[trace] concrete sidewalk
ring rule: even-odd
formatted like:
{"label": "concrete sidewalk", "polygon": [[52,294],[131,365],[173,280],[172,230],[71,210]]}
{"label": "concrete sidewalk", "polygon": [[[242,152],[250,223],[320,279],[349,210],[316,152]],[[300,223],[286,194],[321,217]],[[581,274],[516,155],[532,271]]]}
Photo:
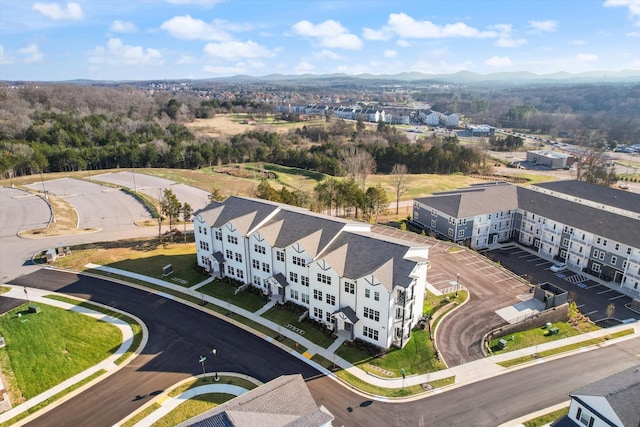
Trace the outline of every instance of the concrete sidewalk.
{"label": "concrete sidewalk", "polygon": [[[117,365],[115,362],[132,347],[134,336],[133,331],[129,324],[119,319],[94,310],[45,297],[47,295],[55,295],[53,292],[32,288],[12,287],[10,291],[2,294],[7,297],[26,300],[33,303],[58,307],[63,309],[70,310],[110,323],[119,328],[123,337],[123,341],[119,348],[108,358],[96,365],[74,376],[52,388],[5,412],[0,415],[0,423],[5,422],[41,403],[70,387],[90,377],[101,370],[112,373],[123,366],[127,362]],[[104,377],[100,376],[93,381],[67,395],[66,398],[74,396]],[[136,319],[144,329],[142,346],[147,340],[146,328],[140,320]],[[109,310],[116,311],[112,308],[108,307]],[[93,302],[94,305],[101,305]]]}
{"label": "concrete sidewalk", "polygon": [[[618,326],[546,343],[533,347],[484,358],[465,364],[426,374],[407,376],[404,380],[400,378],[385,378],[370,374],[334,354],[341,343],[334,342],[329,348],[323,348],[291,330],[260,316],[267,309],[263,307],[255,312],[251,312],[222,300],[204,294],[197,289],[211,282],[211,278],[189,288],[170,282],[110,267],[88,264],[87,267],[98,270],[151,283],[165,289],[175,291],[223,308],[261,324],[307,348],[306,352],[302,354],[261,333],[254,330],[228,316],[209,310],[204,306],[185,301],[185,303],[232,323],[280,347],[339,382],[333,373],[310,359],[317,354],[323,357],[364,382],[383,388],[398,388],[425,384],[433,381],[455,376],[454,384],[443,389],[432,389],[429,393],[437,393],[479,381],[536,363],[540,363],[580,351],[585,351],[635,337],[640,334],[640,326],[637,322]],[[44,393],[0,415],[0,422],[7,420],[102,369],[112,371],[117,368],[114,361],[129,349],[133,339],[133,334],[128,324],[106,315],[43,297],[51,292],[34,289],[28,289],[29,300],[60,307],[74,309],[116,324],[123,330],[124,342],[115,354],[103,362]],[[603,337],[628,328],[634,329],[634,333],[618,339],[545,358],[539,359],[510,368],[503,368],[497,363],[596,338]],[[26,299],[22,288],[13,288],[4,295],[15,298]],[[393,399],[396,403],[423,399],[426,394]],[[180,298],[161,291],[152,291],[165,298],[178,300]],[[388,401],[392,399],[383,396],[373,396],[373,398]],[[82,388],[72,394],[81,393]],[[147,336],[145,327],[144,341]],[[120,281],[131,286],[137,286]]]}

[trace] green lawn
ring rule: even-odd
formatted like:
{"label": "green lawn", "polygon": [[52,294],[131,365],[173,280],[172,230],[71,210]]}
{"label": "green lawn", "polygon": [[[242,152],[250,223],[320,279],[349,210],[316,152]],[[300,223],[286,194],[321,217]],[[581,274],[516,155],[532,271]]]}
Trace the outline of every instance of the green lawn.
{"label": "green lawn", "polygon": [[570,408],[566,407],[530,420],[524,422],[523,425],[526,427],[540,427],[545,426],[555,421],[568,414],[569,409]]}
{"label": "green lawn", "polygon": [[298,322],[298,315],[291,312],[283,308],[278,308],[277,306],[265,312],[262,316],[280,325],[284,328],[287,323],[305,331],[303,337],[320,346],[326,348],[332,344],[334,340],[329,336],[315,327],[306,319],[302,322]]}
{"label": "green lawn", "polygon": [[237,294],[234,294],[237,288],[234,286],[217,280],[199,288],[198,287],[198,292],[220,299],[249,311],[254,312],[264,306],[265,301],[257,295],[247,291],[246,290]]}
{"label": "green lawn", "polygon": [[211,393],[196,396],[182,403],[169,413],[151,425],[154,427],[172,427],[216,407],[217,406],[232,399],[237,396],[221,393]]}
{"label": "green lawn", "polygon": [[[110,267],[138,273],[177,285],[188,287],[192,286],[204,280],[208,277],[197,272],[194,268],[196,261],[195,253],[191,254],[171,255],[160,254],[145,258],[121,260],[105,265]],[[162,268],[168,264],[172,264],[174,271],[171,275],[164,277],[162,274]]]}
{"label": "green lawn", "polygon": [[[558,333],[554,335],[546,335],[548,332],[548,328],[535,328],[528,330],[494,338],[488,343],[493,354],[499,354],[520,349],[534,346],[540,344],[578,335],[587,332],[600,329],[600,328],[590,323],[586,324],[579,330],[573,327],[567,322],[556,322],[551,326],[559,329]],[[506,348],[501,350],[497,347],[499,339],[505,339],[508,343]]]}
{"label": "green lawn", "polygon": [[65,380],[107,358],[121,345],[122,335],[119,329],[112,325],[78,313],[38,303],[41,311],[37,313],[27,313],[29,304],[25,304],[0,317],[0,332],[5,338],[7,346],[1,352],[6,352],[11,366],[3,366],[3,371],[11,370],[21,395],[13,402],[19,402],[23,399],[29,399],[49,389]]}

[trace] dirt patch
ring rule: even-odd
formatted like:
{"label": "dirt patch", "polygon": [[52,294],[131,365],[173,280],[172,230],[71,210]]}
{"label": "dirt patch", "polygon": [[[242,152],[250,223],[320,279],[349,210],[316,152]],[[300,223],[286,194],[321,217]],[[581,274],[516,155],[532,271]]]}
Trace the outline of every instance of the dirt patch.
{"label": "dirt patch", "polygon": [[271,117],[262,119],[262,118],[231,114],[232,115],[220,115],[207,119],[196,119],[192,122],[184,124],[187,128],[197,135],[213,137],[231,136],[255,130],[273,132],[282,134],[287,133],[291,129],[299,128],[313,124],[323,123],[323,121],[301,122],[293,123],[275,120]]}

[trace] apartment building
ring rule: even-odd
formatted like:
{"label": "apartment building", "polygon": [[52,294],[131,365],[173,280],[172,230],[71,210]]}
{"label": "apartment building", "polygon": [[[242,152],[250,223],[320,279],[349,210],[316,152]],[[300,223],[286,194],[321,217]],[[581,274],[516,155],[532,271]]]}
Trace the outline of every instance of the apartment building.
{"label": "apartment building", "polygon": [[544,183],[526,188],[506,183],[479,184],[463,189],[439,193],[413,200],[413,220],[417,225],[430,232],[474,249],[486,249],[492,244],[514,241],[533,249],[546,258],[564,261],[571,267],[616,284],[633,294],[640,295],[640,195],[624,191],[572,180]]}
{"label": "apartment building", "polygon": [[370,225],[317,214],[304,209],[251,198],[231,197],[222,202],[215,202],[194,213],[194,228],[198,264],[216,277],[227,277],[262,290],[264,294],[280,303],[290,301],[306,308],[310,317],[350,340],[358,338],[384,348],[404,346],[410,337],[410,330],[419,321],[422,311],[427,275],[428,248],[401,240],[391,239],[372,233]]}

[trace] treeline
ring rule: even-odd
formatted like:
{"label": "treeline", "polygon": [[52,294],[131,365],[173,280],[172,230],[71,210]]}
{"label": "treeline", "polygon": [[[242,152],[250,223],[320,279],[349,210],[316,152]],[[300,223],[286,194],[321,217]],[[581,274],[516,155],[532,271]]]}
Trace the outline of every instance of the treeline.
{"label": "treeline", "polygon": [[5,177],[48,172],[63,172],[95,169],[149,167],[158,168],[199,168],[230,163],[253,162],[266,162],[312,170],[336,176],[348,174],[342,163],[343,153],[355,147],[370,154],[375,162],[375,170],[388,174],[396,163],[406,164],[410,173],[433,173],[478,172],[484,162],[480,151],[461,145],[455,137],[421,139],[414,143],[393,127],[380,123],[376,130],[369,130],[362,124],[330,118],[325,124],[294,129],[285,134],[256,130],[226,138],[197,137],[182,123],[192,117],[200,107],[221,113],[226,108],[248,108],[268,114],[268,109],[259,103],[238,100],[228,103],[208,100],[186,101],[163,97],[149,97],[141,91],[138,99],[125,92],[124,99],[137,101],[128,107],[124,102],[116,102],[112,93],[108,92],[114,102],[109,108],[94,98],[96,94],[80,91],[77,96],[88,95],[90,100],[75,99],[75,109],[53,108],[53,93],[45,92],[45,96],[35,97],[39,93],[29,90],[12,92],[5,89],[0,96],[17,104],[13,109],[15,116],[9,116],[9,109],[0,110],[0,150],[0,174]]}

